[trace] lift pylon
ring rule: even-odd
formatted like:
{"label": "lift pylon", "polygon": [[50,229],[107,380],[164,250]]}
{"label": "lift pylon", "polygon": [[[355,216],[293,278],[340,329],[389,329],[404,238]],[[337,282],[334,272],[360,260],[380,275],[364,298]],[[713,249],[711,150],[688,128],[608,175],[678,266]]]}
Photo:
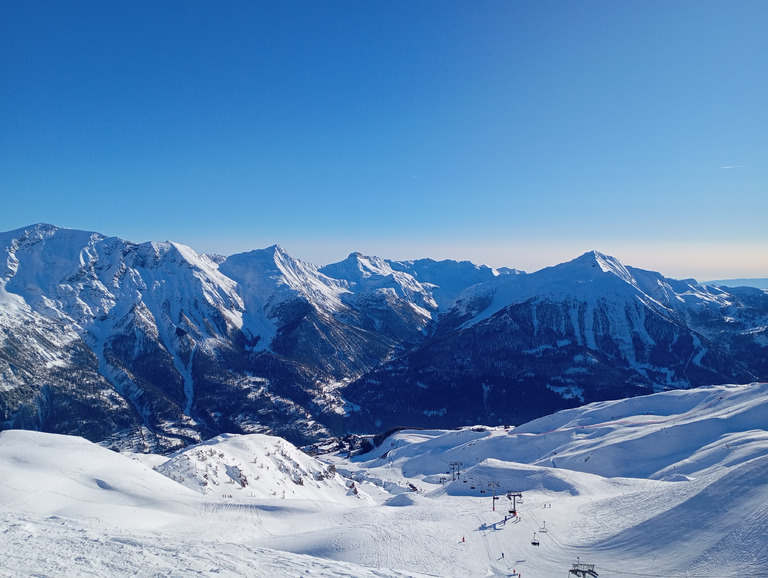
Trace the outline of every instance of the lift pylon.
{"label": "lift pylon", "polygon": [[516,516],[517,514],[516,507],[518,499],[522,500],[522,494],[519,492],[507,492],[508,499],[513,501],[512,507],[509,511],[510,515]]}
{"label": "lift pylon", "polygon": [[577,556],[577,563],[573,564],[571,569],[569,570],[569,574],[573,574],[581,578],[586,578],[588,577],[597,578],[598,574],[595,570],[595,564],[587,564],[581,563]]}

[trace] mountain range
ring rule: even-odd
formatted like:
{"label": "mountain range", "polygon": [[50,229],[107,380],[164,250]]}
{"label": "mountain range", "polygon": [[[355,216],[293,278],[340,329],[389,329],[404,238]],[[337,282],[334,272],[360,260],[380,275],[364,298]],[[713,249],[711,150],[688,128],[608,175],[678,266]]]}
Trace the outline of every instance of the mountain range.
{"label": "mountain range", "polygon": [[743,286],[752,287],[763,289],[768,289],[768,278],[739,278],[735,279],[727,279],[706,281],[706,284],[711,285],[731,287],[739,287]]}
{"label": "mountain range", "polygon": [[40,224],[0,234],[0,429],[30,429],[78,435],[112,448],[166,453],[223,433],[268,433],[302,444],[354,432],[372,432],[399,426],[450,428],[469,424],[512,425],[584,403],[718,383],[746,383],[768,379],[768,292],[757,288],[709,286],[631,267],[598,252],[587,253],[569,262],[531,273],[447,260],[394,261],[353,253],[342,262],[320,267],[292,258],[279,246],[229,256],[199,255],[187,246],[172,242],[135,243],[95,233]]}

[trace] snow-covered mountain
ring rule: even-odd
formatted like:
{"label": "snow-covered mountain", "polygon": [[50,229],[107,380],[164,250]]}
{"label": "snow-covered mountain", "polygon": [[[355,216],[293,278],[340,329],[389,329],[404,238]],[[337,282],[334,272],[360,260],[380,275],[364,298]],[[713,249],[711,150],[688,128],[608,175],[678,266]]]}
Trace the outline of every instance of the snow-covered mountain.
{"label": "snow-covered mountain", "polygon": [[138,244],[95,233],[37,225],[0,234],[0,426],[79,434],[112,447],[169,452],[223,433],[277,433],[300,443],[352,431],[367,431],[399,425],[452,427],[472,423],[516,423],[582,402],[720,382],[747,382],[768,377],[768,293],[754,288],[724,289],[664,278],[659,274],[627,267],[605,255],[591,252],[573,261],[528,275],[512,269],[496,270],[466,262],[424,260],[399,262],[353,253],[340,263],[320,267],[292,258],[279,246],[226,257],[199,255],[188,247],[172,242]]}
{"label": "snow-covered mountain", "polygon": [[652,272],[624,266],[615,259],[592,251],[572,261],[525,275],[505,275],[465,289],[438,319],[431,334],[408,351],[364,375],[345,390],[346,398],[364,408],[372,421],[383,428],[413,423],[435,427],[449,427],[456,423],[518,423],[567,405],[670,389],[733,381],[746,382],[768,375],[768,292],[747,288],[731,290],[699,285],[693,280],[677,281]]}
{"label": "snow-covered mountain", "polygon": [[376,448],[350,458],[347,453],[309,457],[283,439],[256,434],[218,437],[169,457],[113,452],[80,438],[28,431],[0,431],[0,550],[0,574],[12,576],[53,575],[171,575],[209,573],[224,576],[518,576],[547,578],[589,568],[601,578],[636,576],[764,576],[768,567],[768,431],[768,383],[757,383],[672,391],[589,405],[548,415],[516,428],[475,426],[451,430],[404,430],[375,438]]}
{"label": "snow-covered mountain", "polygon": [[0,357],[2,427],[21,427],[82,435],[116,445],[169,451],[223,432],[280,432],[294,439],[308,440],[343,431],[340,423],[349,407],[338,391],[340,386],[376,367],[404,343],[419,338],[438,311],[432,295],[435,285],[425,284],[381,260],[354,255],[327,270],[349,270],[347,276],[330,277],[315,266],[292,258],[279,246],[223,258],[198,255],[188,247],[173,242],[136,244],[94,233],[37,225],[0,235],[5,258],[0,271],[0,329],[3,333]]}

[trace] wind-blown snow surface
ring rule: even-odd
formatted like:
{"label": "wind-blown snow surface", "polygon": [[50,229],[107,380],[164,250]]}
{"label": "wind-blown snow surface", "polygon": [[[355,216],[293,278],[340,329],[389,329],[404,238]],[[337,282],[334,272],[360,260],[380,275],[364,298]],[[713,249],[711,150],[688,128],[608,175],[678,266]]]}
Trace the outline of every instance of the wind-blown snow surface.
{"label": "wind-blown snow surface", "polygon": [[[0,552],[0,575],[98,575],[183,576],[194,574],[269,576],[503,576],[547,577],[566,575],[574,562],[594,564],[599,576],[768,576],[768,383],[742,386],[717,386],[593,404],[547,416],[514,429],[478,427],[455,430],[403,430],[388,437],[374,450],[360,457],[325,456],[322,461],[302,453],[282,439],[262,435],[222,436],[166,457],[114,453],[78,438],[23,431],[0,432]],[[507,493],[520,493],[515,517]]]}

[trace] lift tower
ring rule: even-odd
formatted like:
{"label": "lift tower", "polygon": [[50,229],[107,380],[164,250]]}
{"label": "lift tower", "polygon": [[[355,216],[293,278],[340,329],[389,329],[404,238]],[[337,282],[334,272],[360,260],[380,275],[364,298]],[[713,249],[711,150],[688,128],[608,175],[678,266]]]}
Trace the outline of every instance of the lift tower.
{"label": "lift tower", "polygon": [[581,563],[577,556],[577,563],[573,564],[571,569],[569,571],[569,575],[572,574],[581,578],[586,578],[588,577],[597,578],[598,574],[595,570],[595,564],[587,564]]}
{"label": "lift tower", "polygon": [[516,505],[516,500],[518,499],[522,500],[522,494],[519,492],[507,492],[507,498],[513,501],[512,508],[508,511],[513,516],[517,516]]}

